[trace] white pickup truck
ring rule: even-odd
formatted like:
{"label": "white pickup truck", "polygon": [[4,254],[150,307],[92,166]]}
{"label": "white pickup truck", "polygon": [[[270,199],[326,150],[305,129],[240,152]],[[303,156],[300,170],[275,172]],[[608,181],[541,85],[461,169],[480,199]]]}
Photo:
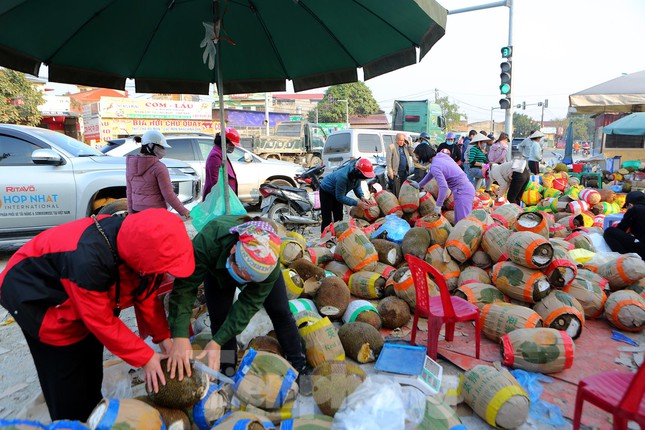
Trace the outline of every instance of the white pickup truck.
{"label": "white pickup truck", "polygon": [[[41,128],[4,124],[0,124],[0,242],[21,242],[50,227],[98,213],[126,213],[126,193],[125,158],[110,157],[83,143],[60,133]],[[169,171],[174,190],[185,205],[198,202],[201,188],[201,182],[197,173],[191,166],[178,160],[164,159]]]}

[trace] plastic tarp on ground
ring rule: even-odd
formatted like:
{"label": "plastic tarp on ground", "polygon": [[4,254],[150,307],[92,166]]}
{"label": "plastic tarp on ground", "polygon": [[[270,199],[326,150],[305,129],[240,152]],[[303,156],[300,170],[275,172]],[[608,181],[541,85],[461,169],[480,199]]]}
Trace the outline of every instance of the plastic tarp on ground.
{"label": "plastic tarp on ground", "polygon": [[576,113],[585,114],[592,114],[606,112],[645,112],[645,70],[638,72],[625,75],[597,85],[573,94],[569,96],[569,106],[576,109]]}
{"label": "plastic tarp on ground", "polygon": [[622,135],[641,136],[645,136],[645,113],[633,113],[614,122],[607,126],[603,127],[603,133],[611,135]]}

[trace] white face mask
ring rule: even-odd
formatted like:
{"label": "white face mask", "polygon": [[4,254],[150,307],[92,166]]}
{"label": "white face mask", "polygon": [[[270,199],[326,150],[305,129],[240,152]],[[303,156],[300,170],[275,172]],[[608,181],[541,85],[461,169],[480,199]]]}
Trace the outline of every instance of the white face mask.
{"label": "white face mask", "polygon": [[157,145],[155,145],[153,151],[154,155],[159,159],[161,159],[165,156],[166,152],[166,150],[164,147]]}

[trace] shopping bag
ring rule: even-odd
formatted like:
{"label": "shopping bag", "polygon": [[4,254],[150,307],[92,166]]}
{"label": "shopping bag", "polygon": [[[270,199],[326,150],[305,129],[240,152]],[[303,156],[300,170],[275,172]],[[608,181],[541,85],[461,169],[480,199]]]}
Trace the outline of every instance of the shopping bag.
{"label": "shopping bag", "polygon": [[246,215],[247,212],[237,196],[228,184],[228,175],[224,175],[223,165],[220,169],[220,174],[217,186],[212,188],[204,201],[196,205],[190,212],[190,216],[192,220],[193,227],[199,232],[211,220],[219,216],[227,214],[226,210],[225,193],[228,193],[230,208],[228,214],[233,215]]}

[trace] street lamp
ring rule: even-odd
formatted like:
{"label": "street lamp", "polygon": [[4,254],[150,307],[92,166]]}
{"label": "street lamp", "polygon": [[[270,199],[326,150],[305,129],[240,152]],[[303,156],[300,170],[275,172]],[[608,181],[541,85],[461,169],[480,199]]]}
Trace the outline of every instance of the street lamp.
{"label": "street lamp", "polygon": [[348,125],[349,127],[349,113],[348,104],[348,100],[344,100],[340,99],[342,100],[336,100],[339,102],[344,102],[346,105],[346,122]]}

